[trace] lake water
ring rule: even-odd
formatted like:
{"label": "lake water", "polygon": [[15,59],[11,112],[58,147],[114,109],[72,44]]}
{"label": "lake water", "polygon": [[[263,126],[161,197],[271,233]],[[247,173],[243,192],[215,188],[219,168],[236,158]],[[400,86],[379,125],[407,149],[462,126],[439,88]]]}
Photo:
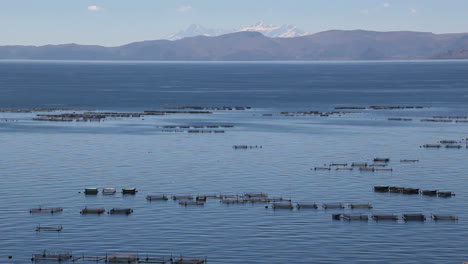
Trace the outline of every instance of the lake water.
{"label": "lake water", "polygon": [[[249,106],[247,110],[215,111],[211,114],[174,114],[133,118],[107,118],[102,122],[50,122],[33,120],[38,113],[0,113],[0,182],[2,187],[0,207],[0,263],[28,263],[32,255],[43,250],[70,252],[74,254],[101,255],[118,252],[146,255],[207,257],[209,263],[425,263],[461,263],[468,260],[468,165],[464,138],[468,138],[468,122],[421,122],[434,116],[468,116],[468,61],[273,63],[149,63],[127,62],[50,62],[0,61],[0,109],[55,108],[123,112],[140,112],[174,106]],[[371,203],[374,209],[312,210],[267,210],[264,204],[225,205],[216,199],[209,199],[204,206],[183,207],[175,201],[149,202],[144,198],[149,194],[243,194],[249,192],[260,192],[292,199],[293,203]],[[336,221],[330,216],[336,213],[389,214],[422,213],[428,218],[425,222],[383,221]],[[332,163],[372,162],[375,157],[390,158],[387,168],[393,170],[372,172],[335,170],[317,171],[313,168]],[[399,186],[453,191],[457,196],[447,198],[373,192],[375,185]],[[86,196],[82,193],[85,187],[137,187],[137,195]],[[163,132],[165,126],[204,126],[208,125],[233,125],[222,133]],[[133,208],[132,215],[80,215],[80,209],[86,207]],[[376,105],[425,107],[416,109],[374,110],[334,110],[343,106],[366,107]],[[425,144],[434,144],[442,140],[458,140],[463,147],[459,149],[440,148],[436,149],[420,148]],[[348,111],[353,113],[328,115],[283,115],[279,113],[301,111]],[[63,207],[64,212],[55,214],[30,214],[29,209],[40,207]],[[35,232],[36,225],[46,226],[63,225],[62,232]],[[458,215],[459,221],[432,221],[431,214]],[[257,145],[263,148],[233,149],[233,145]],[[387,118],[408,118],[412,121],[391,121]],[[414,159],[420,162],[405,163],[401,159]]]}

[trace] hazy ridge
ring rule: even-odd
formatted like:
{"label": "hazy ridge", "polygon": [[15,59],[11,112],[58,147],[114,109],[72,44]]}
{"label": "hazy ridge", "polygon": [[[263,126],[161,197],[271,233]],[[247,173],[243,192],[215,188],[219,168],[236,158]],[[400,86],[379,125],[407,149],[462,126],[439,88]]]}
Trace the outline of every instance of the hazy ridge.
{"label": "hazy ridge", "polygon": [[322,60],[402,60],[425,59],[468,59],[468,33],[446,34],[435,34],[427,32],[412,32],[408,31],[380,32],[360,30],[345,31],[341,30],[331,30],[309,35],[291,38],[269,38],[257,32],[239,32],[212,37],[202,36],[191,37],[173,41],[165,40],[157,40],[136,42],[116,47],[71,44],[38,46],[0,46],[0,59],[60,60],[145,60],[168,61],[267,61],[278,60],[299,61]]}

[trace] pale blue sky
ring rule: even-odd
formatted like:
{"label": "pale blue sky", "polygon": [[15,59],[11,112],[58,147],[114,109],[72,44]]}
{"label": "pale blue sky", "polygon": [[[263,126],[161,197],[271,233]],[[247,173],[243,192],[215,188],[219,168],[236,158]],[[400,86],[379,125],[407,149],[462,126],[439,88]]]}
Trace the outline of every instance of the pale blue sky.
{"label": "pale blue sky", "polygon": [[403,30],[423,31],[436,33],[457,32],[468,32],[468,0],[0,0],[0,45],[18,44],[27,45],[57,44],[64,43],[95,44],[109,46],[114,46],[136,41],[159,39],[169,34],[185,28],[192,23],[201,24],[206,27],[231,29],[246,26],[261,20],[271,24],[292,24],[310,33],[333,29],[362,29],[382,31]]}

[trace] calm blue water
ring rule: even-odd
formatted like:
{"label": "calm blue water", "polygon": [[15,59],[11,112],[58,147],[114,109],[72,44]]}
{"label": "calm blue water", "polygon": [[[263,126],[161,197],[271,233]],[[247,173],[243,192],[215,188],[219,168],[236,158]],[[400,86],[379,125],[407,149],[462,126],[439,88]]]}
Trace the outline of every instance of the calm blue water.
{"label": "calm blue water", "polygon": [[[2,187],[0,207],[0,263],[28,263],[32,254],[45,250],[95,255],[117,252],[148,254],[163,256],[179,255],[208,257],[209,263],[407,263],[460,263],[468,260],[468,184],[467,149],[424,149],[419,146],[446,139],[461,140],[468,137],[468,123],[428,123],[419,121],[436,115],[468,116],[468,62],[372,62],[350,63],[132,63],[60,62],[7,62],[0,62],[0,108],[74,108],[134,112],[159,109],[169,106],[252,106],[250,111],[216,111],[209,115],[183,114],[107,120],[103,122],[43,122],[31,120],[38,113],[0,113],[0,182]],[[246,192],[259,192],[290,198],[295,202],[315,202],[372,203],[373,210],[353,210],[368,215],[376,213],[413,213],[458,215],[460,221],[390,222],[354,222],[332,221],[331,214],[352,210],[300,210],[286,211],[266,209],[260,204],[227,206],[211,199],[202,207],[182,207],[176,202],[147,202],[145,196],[150,193],[179,194],[209,194],[220,193],[241,194]],[[331,163],[371,162],[374,157],[390,157],[392,172],[315,171],[310,168]],[[367,106],[372,105],[403,105],[428,107],[423,109],[391,110],[359,110],[351,114],[327,116],[279,116],[281,111],[330,111],[339,106]],[[453,199],[373,192],[373,185],[391,185],[454,191],[457,195]],[[164,133],[161,126],[174,125],[220,125],[235,125],[221,134]],[[86,196],[80,193],[85,187],[135,187],[140,191],[134,196]],[[78,211],[85,207],[132,207],[133,215],[81,216]],[[64,207],[64,213],[50,215],[29,215],[29,208],[40,207]],[[61,233],[34,232],[38,223],[44,226],[64,225]],[[232,145],[263,145],[260,149],[234,150]],[[389,117],[413,118],[407,122],[387,121]],[[399,163],[400,159],[419,159],[418,163]]]}

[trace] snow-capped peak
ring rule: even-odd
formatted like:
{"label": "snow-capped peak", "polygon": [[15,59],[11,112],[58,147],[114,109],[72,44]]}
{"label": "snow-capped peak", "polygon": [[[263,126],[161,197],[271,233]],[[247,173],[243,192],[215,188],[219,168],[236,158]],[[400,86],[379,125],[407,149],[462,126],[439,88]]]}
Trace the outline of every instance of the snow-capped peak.
{"label": "snow-capped peak", "polygon": [[272,25],[270,24],[266,24],[263,20],[251,26],[240,29],[239,31],[255,31],[259,32],[268,37],[273,37],[288,38],[301,36],[306,35],[306,32],[292,25],[289,25],[285,24],[281,26]]}
{"label": "snow-capped peak", "polygon": [[292,38],[293,37],[303,36],[307,34],[306,32],[292,25],[286,25],[279,26],[266,23],[262,20],[253,25],[236,30],[214,29],[206,28],[200,25],[196,24],[191,25],[186,29],[170,35],[165,38],[169,40],[174,40],[201,35],[206,36],[219,36],[219,35],[237,32],[252,31],[259,32],[268,37]]}

